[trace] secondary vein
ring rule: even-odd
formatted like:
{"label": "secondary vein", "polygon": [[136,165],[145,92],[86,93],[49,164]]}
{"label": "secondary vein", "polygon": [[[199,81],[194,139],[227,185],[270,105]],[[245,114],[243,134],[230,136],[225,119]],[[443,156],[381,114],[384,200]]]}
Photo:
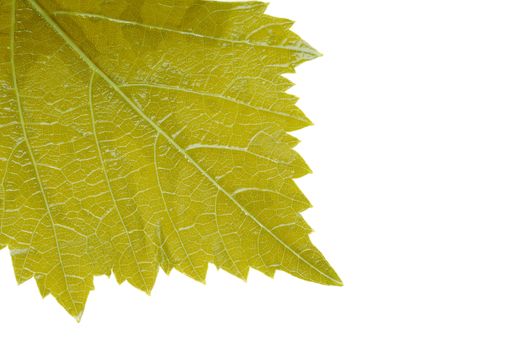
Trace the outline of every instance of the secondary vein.
{"label": "secondary vein", "polygon": [[[312,55],[319,55],[319,53],[314,50],[310,50],[302,47],[281,45],[273,45],[263,42],[255,42],[247,40],[237,40],[218,37],[181,30],[155,25],[146,24],[134,21],[126,20],[90,13],[66,11],[55,11],[52,15],[73,16],[102,20],[114,23],[126,25],[131,25],[145,28],[151,30],[163,31],[188,36],[196,37],[211,40],[234,44],[248,45],[249,46],[266,48],[279,49],[301,52]],[[279,24],[272,24],[275,25],[281,25]]]}
{"label": "secondary vein", "polygon": [[10,58],[12,77],[16,100],[20,124],[28,152],[29,157],[35,172],[35,175],[43,201],[52,225],[52,230],[59,260],[59,264],[64,278],[65,287],[73,307],[78,315],[79,311],[70,291],[67,281],[67,277],[62,259],[62,255],[56,229],[56,224],[52,215],[49,203],[38,168],[37,164],[28,135],[23,112],[21,98],[18,86],[15,61],[15,43],[16,21],[16,0],[13,0],[11,17],[12,23],[10,35],[10,44],[11,48],[10,53]]}
{"label": "secondary vein", "polygon": [[121,223],[125,231],[135,264],[139,275],[140,275],[143,285],[145,291],[150,292],[147,284],[141,269],[139,263],[134,247],[130,238],[130,234],[116,200],[106,167],[102,153],[99,143],[98,135],[96,127],[95,115],[93,101],[93,83],[95,74],[92,70],[92,74],[90,79],[88,95],[91,119],[92,123],[92,129],[99,158],[101,165],[114,206],[116,210]]}

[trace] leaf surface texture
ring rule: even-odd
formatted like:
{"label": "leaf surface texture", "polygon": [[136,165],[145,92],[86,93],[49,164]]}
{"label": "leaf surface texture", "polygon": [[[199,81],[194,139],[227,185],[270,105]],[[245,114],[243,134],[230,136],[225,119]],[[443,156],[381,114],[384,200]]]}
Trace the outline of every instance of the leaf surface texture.
{"label": "leaf surface texture", "polygon": [[198,281],[204,282],[209,262],[245,280],[251,267],[271,276],[278,269],[307,280],[330,285],[341,285],[340,279],[308,237],[311,230],[300,213],[311,205],[293,181],[310,170],[293,148],[299,141],[287,133],[311,124],[295,104],[297,99],[285,92],[292,84],[281,75],[293,72],[296,65],[319,56],[317,52],[290,30],[291,21],[265,15],[265,4],[257,2],[166,1],[142,1],[0,0],[0,247],[9,246],[18,282],[35,279],[42,295],[52,294],[69,313],[80,319],[95,275],[114,273],[119,282],[127,281],[147,293],[152,289],[160,266],[167,273],[174,268]]}

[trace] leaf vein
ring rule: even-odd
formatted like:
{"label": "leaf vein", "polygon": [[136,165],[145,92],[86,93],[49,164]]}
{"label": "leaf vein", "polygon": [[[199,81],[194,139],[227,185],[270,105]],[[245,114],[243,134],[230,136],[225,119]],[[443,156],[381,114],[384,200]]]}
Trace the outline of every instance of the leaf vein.
{"label": "leaf vein", "polygon": [[183,30],[179,30],[161,26],[146,24],[134,21],[120,19],[107,16],[90,13],[67,11],[55,11],[52,15],[59,16],[74,16],[107,21],[120,24],[137,26],[152,30],[162,31],[167,32],[211,40],[228,43],[246,45],[256,47],[287,50],[292,51],[301,52],[312,55],[318,55],[317,51],[295,46],[281,45],[273,45],[263,42],[254,42],[247,40],[240,40],[230,39],[206,35]]}
{"label": "leaf vein", "polygon": [[149,289],[141,269],[139,265],[139,262],[132,243],[129,230],[125,222],[120,209],[119,208],[110,180],[108,171],[105,164],[96,127],[95,115],[93,101],[93,85],[95,74],[93,71],[90,79],[88,95],[89,101],[90,114],[92,126],[92,130],[98,154],[99,159],[111,198],[114,206],[118,215],[120,221],[125,231],[129,246],[138,272],[140,276],[141,280],[143,284],[144,290],[148,292]]}
{"label": "leaf vein", "polygon": [[307,119],[302,117],[291,114],[253,105],[235,98],[221,94],[215,93],[211,93],[202,91],[198,91],[173,85],[160,84],[140,83],[129,83],[120,85],[118,86],[126,88],[129,87],[144,87],[160,89],[167,90],[172,90],[192,94],[213,98],[220,99],[243,106],[259,111],[273,114],[285,117],[302,121],[307,123]]}
{"label": "leaf vein", "polygon": [[15,59],[15,43],[16,21],[16,9],[17,5],[16,0],[12,0],[12,7],[11,18],[12,22],[10,34],[10,44],[11,48],[10,53],[10,60],[13,84],[13,89],[15,93],[20,125],[30,160],[35,173],[35,177],[47,212],[52,225],[52,230],[57,251],[57,254],[64,279],[65,288],[69,298],[78,315],[79,311],[71,293],[67,280],[67,276],[62,259],[62,255],[55,222],[44,187],[40,174],[35,156],[34,156],[25,123],[20,92],[18,86]]}

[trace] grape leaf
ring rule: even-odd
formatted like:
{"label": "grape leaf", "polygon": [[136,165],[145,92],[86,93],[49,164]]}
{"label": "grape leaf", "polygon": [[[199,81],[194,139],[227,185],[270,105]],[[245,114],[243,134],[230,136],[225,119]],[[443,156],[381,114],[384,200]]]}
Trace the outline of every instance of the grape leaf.
{"label": "grape leaf", "polygon": [[204,283],[209,262],[245,280],[251,267],[271,276],[279,269],[306,280],[329,285],[342,285],[338,276],[308,238],[311,230],[300,213],[311,205],[293,181],[311,170],[293,148],[299,141],[288,133],[311,124],[295,104],[297,99],[285,92],[292,85],[282,74],[293,72],[297,65],[320,55],[290,30],[291,21],[265,15],[266,4],[258,2],[238,2],[134,0],[130,1],[0,0],[0,247],[9,246],[18,283],[34,278],[43,297],[51,293],[70,314],[80,319],[95,276],[114,273],[119,284],[125,281],[148,293],[152,289],[160,266],[168,274],[173,268]]}

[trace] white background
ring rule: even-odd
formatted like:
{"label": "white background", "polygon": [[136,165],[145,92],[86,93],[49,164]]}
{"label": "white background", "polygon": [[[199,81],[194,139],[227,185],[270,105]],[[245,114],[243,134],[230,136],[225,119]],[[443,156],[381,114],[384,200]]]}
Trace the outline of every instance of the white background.
{"label": "white background", "polygon": [[324,57],[300,67],[293,79],[298,85],[290,91],[301,97],[299,104],[316,125],[296,134],[304,140],[298,148],[315,172],[298,181],[315,206],[305,214],[315,231],[312,238],[344,280],[345,287],[325,287],[301,281],[279,272],[274,281],[252,271],[248,284],[211,268],[206,287],[174,272],[169,278],[162,273],[150,298],[126,284],[118,286],[112,278],[99,277],[80,325],[67,315],[50,296],[42,301],[33,281],[16,287],[7,250],[0,253],[0,331],[2,348],[85,349],[406,349],[527,349],[527,8],[524,1],[486,0],[399,1],[273,0],[268,13],[297,20],[294,30],[323,53]]}

